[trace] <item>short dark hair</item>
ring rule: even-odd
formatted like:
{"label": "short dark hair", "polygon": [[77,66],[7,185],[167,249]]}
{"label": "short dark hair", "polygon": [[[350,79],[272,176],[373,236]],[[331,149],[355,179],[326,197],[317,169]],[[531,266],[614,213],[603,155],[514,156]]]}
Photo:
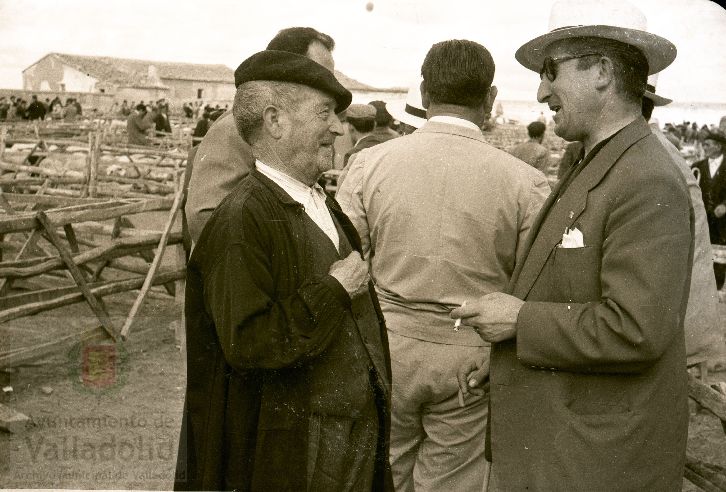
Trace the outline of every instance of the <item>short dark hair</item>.
{"label": "short dark hair", "polygon": [[329,51],[333,51],[335,44],[333,38],[326,34],[320,32],[313,28],[307,27],[293,27],[282,29],[269,43],[266,49],[271,50],[285,51],[301,55],[306,56],[310,44],[314,41],[318,41],[324,45]]}
{"label": "short dark hair", "polygon": [[346,121],[352,125],[358,132],[365,133],[371,132],[375,128],[376,124],[375,119],[363,118],[355,118],[347,117]]}
{"label": "short dark hair", "polygon": [[[571,38],[567,43],[568,48],[573,50],[573,54],[580,52],[590,52],[594,51],[610,59],[613,64],[617,87],[620,93],[633,102],[640,102],[646,89],[649,66],[647,59],[642,52],[633,46],[622,42],[605,38],[589,37]],[[588,69],[599,61],[598,54],[578,59],[577,69],[581,70]]]}
{"label": "short dark hair", "polygon": [[528,134],[530,138],[538,138],[543,136],[546,129],[546,124],[539,121],[531,122],[527,127]]}
{"label": "short dark hair", "polygon": [[435,103],[450,104],[470,107],[479,105],[483,102],[492,83],[495,70],[495,66],[492,56],[486,48],[478,43],[467,40],[449,40],[434,44],[426,55],[421,71],[424,81],[424,86],[430,100]]}

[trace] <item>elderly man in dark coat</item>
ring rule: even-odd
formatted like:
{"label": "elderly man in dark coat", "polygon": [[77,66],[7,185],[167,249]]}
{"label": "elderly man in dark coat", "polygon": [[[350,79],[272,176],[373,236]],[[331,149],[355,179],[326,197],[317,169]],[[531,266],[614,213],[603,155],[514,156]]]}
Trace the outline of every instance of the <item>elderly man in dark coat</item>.
{"label": "elderly man in dark coat", "polygon": [[256,156],[255,167],[216,209],[201,234],[188,265],[186,303],[188,380],[175,488],[203,490],[231,489],[251,491],[351,491],[392,490],[388,453],[390,410],[390,362],[384,321],[360,251],[360,240],[349,220],[315,182],[332,165],[333,141],[343,130],[336,114],[350,105],[351,96],[330,71],[305,56],[267,49],[245,60],[235,72],[237,91],[233,110],[236,126]]}

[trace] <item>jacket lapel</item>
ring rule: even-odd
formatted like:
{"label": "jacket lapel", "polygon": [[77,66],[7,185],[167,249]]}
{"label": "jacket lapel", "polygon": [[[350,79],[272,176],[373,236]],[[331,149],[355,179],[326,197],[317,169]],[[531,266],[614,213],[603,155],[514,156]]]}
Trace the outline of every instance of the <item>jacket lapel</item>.
{"label": "jacket lapel", "polygon": [[345,234],[352,248],[356,251],[360,253],[362,252],[362,248],[360,238],[355,227],[347,216],[342,210],[336,200],[327,195],[326,200],[326,204],[329,210],[333,213],[334,217],[338,222],[341,228]]}
{"label": "jacket lapel", "polygon": [[516,267],[508,290],[515,296],[524,299],[528,294],[554,248],[560,243],[562,236],[577,220],[585,208],[589,191],[599,183],[626,150],[641,139],[652,134],[644,119],[639,118],[625,127],[608,142],[573,180],[557,200],[554,192],[545,203],[525,246],[524,260]]}

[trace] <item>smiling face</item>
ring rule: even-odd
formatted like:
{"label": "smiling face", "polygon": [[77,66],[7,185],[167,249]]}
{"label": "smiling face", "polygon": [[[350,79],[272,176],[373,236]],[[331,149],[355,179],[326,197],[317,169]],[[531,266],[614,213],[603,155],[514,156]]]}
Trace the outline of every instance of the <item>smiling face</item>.
{"label": "smiling face", "polygon": [[557,43],[547,48],[547,55],[555,60],[556,74],[554,80],[550,80],[546,74],[542,74],[537,96],[539,102],[548,104],[550,110],[554,111],[555,134],[568,141],[585,141],[592,132],[593,125],[597,123],[597,115],[601,106],[598,93],[595,87],[595,79],[597,75],[598,65],[596,64],[587,69],[578,69],[578,63],[581,58],[571,58],[579,54],[573,50],[568,49],[566,43]]}
{"label": "smiling face", "polygon": [[282,138],[279,143],[286,149],[285,163],[291,170],[295,170],[297,174],[296,178],[307,184],[312,184],[319,178],[322,173],[331,169],[333,165],[334,150],[333,145],[336,137],[343,134],[343,127],[335,112],[336,102],[332,97],[320,91],[307,87],[302,87],[296,107],[284,110],[285,127]]}

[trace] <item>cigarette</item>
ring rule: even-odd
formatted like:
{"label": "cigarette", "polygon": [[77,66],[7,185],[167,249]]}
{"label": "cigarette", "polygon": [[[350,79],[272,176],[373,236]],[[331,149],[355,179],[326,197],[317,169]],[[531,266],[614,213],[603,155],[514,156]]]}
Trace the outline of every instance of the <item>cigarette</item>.
{"label": "cigarette", "polygon": [[[458,319],[455,319],[454,327],[454,331],[458,331],[461,325],[462,321],[462,319],[460,318],[456,318]],[[464,307],[466,305],[466,301],[464,301],[461,306],[462,307]]]}
{"label": "cigarette", "polygon": [[458,391],[458,402],[460,407],[465,407],[464,396],[463,392],[460,387]]}

